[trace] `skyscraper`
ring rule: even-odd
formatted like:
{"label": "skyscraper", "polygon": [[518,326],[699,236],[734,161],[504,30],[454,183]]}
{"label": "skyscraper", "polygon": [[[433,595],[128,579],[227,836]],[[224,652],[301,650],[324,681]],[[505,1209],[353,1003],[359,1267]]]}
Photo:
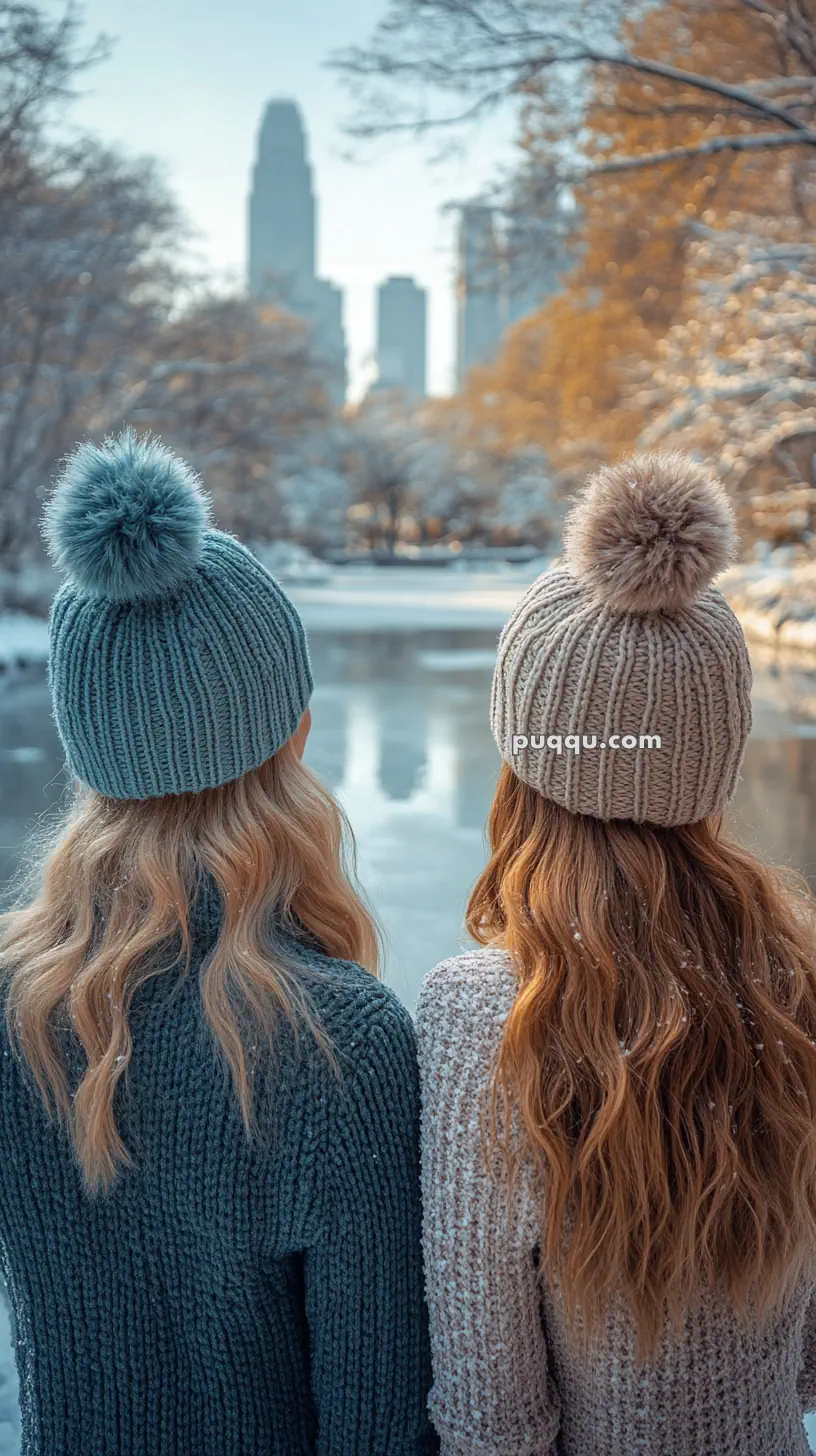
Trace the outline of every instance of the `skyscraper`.
{"label": "skyscraper", "polygon": [[267,106],[260,129],[249,204],[249,287],[252,294],[261,295],[284,288],[301,286],[315,277],[315,250],[316,208],[311,167],[307,159],[305,137],[300,110],[292,100],[274,99]]}
{"label": "skyscraper", "polygon": [[418,400],[426,395],[427,294],[411,277],[392,276],[379,286],[377,314],[377,356],[379,389],[400,388],[408,395]]}
{"label": "skyscraper", "polygon": [[327,280],[319,278],[316,271],[317,206],[302,117],[295,101],[278,97],[269,102],[261,124],[248,207],[248,287],[252,296],[278,300],[312,323],[318,347],[335,371],[336,378],[335,397],[339,403],[346,397],[346,349],[342,315],[343,301],[341,289]]}
{"label": "skyscraper", "polygon": [[527,199],[522,194],[511,209],[505,210],[500,234],[497,230],[495,214],[491,207],[476,203],[463,207],[460,214],[457,263],[457,383],[460,387],[473,364],[491,361],[497,353],[505,329],[540,309],[561,287],[563,275],[575,261],[574,224],[574,202],[565,195]]}
{"label": "skyscraper", "polygon": [[504,290],[505,298],[505,326],[509,326],[539,309],[559,289],[562,275],[572,260],[572,247],[569,237],[569,218],[557,197],[552,197],[543,206],[540,202],[528,210],[521,204],[511,213],[507,222]]}
{"label": "skyscraper", "polygon": [[493,211],[490,207],[478,203],[462,207],[458,238],[457,295],[457,351],[456,366],[457,382],[460,386],[469,371],[476,363],[490,362],[496,354],[502,331],[502,315],[499,261]]}

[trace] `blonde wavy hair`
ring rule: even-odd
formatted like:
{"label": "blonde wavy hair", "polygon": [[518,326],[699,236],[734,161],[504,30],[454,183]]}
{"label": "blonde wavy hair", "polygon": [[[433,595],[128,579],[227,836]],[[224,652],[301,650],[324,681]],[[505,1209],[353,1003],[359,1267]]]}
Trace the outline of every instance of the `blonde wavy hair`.
{"label": "blonde wavy hair", "polygon": [[719,818],[670,829],[572,815],[525,785],[505,765],[488,820],[492,857],[472,892],[466,921],[472,937],[507,948],[518,976],[518,992],[500,1044],[486,1134],[498,1143],[512,1183],[522,1161],[531,1159],[541,1176],[541,1267],[552,1288],[559,1286],[569,1330],[584,1348],[602,1328],[609,1297],[623,1294],[635,1317],[639,1358],[653,1354],[667,1325],[678,1331],[695,1293],[717,1287],[743,1316],[767,1317],[792,1292],[816,1251],[816,943],[812,900],[803,881],[767,867],[723,836]]}
{"label": "blonde wavy hair", "polygon": [[[357,961],[376,975],[380,944],[376,925],[354,885],[354,842],[343,813],[329,792],[300,760],[291,741],[256,770],[218,788],[148,800],[119,801],[79,787],[70,813],[37,869],[33,898],[0,917],[0,962],[7,991],[5,1012],[14,1051],[28,1062],[48,1112],[69,1129],[89,1192],[109,1188],[120,1165],[132,1165],[114,1120],[114,1091],[127,1072],[132,1046],[127,1012],[142,983],[182,962],[186,975],[191,957],[190,907],[206,876],[217,887],[223,908],[218,936],[201,969],[200,988],[204,1013],[231,1074],[247,1135],[253,1125],[249,1036],[271,1045],[281,1016],[317,1037],[329,1057],[331,1052],[312,1004],[304,971],[290,964],[270,930],[270,923],[316,945],[329,956]],[[85,1051],[87,1067],[72,1100],[55,1025],[66,1014]]]}

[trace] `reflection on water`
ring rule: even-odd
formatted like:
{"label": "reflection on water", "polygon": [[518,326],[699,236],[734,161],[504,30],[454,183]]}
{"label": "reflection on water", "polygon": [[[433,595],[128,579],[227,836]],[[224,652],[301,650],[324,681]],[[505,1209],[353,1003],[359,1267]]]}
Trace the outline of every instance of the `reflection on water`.
{"label": "reflection on water", "polygon": [[[358,841],[360,875],[388,935],[388,978],[411,1007],[423,972],[461,944],[463,913],[468,890],[484,861],[483,829],[499,765],[488,722],[488,699],[495,644],[493,632],[451,631],[315,634],[310,641],[316,685],[307,759],[339,795],[349,815]],[[780,666],[755,651],[754,729],[730,822],[741,839],[766,856],[798,865],[816,886],[816,667]],[[0,697],[0,882],[12,873],[28,827],[58,805],[66,783],[42,673],[3,687]]]}
{"label": "reflection on water", "polygon": [[753,712],[754,722],[734,803],[729,815],[729,826],[742,843],[774,862],[790,864],[803,872],[816,891],[816,666],[780,664],[769,651],[751,647],[754,674]]}
{"label": "reflection on water", "polygon": [[402,633],[354,634],[338,638],[315,635],[311,644],[316,684],[313,706],[314,727],[307,752],[310,763],[332,785],[346,808],[357,838],[360,876],[387,934],[388,978],[412,1008],[423,972],[461,944],[461,925],[467,890],[484,862],[483,828],[499,765],[484,711],[496,637],[488,633]]}
{"label": "reflection on water", "polygon": [[749,743],[732,819],[734,831],[742,841],[774,861],[791,863],[805,873],[812,887],[816,890],[816,741],[810,737],[791,737],[775,740],[757,740]]}

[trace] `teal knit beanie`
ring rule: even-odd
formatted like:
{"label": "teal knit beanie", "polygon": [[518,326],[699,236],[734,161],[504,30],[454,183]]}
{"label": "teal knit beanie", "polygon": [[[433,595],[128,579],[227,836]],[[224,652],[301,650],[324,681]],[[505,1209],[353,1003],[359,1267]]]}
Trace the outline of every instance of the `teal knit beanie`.
{"label": "teal knit beanie", "polygon": [[44,532],[51,556],[69,577],[57,593],[51,610],[49,679],[55,720],[72,774],[103,794],[121,799],[149,798],[216,787],[258,767],[292,736],[308,704],[313,684],[304,630],[294,606],[268,571],[233,537],[211,526],[211,506],[192,470],[161,443],[127,431],[100,446],[84,443],[70,457],[45,510]]}

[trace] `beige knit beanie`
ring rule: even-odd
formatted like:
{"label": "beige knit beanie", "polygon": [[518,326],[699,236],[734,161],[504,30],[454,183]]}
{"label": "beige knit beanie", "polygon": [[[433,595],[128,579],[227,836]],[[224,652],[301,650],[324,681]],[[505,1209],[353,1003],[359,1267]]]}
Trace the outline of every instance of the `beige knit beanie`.
{"label": "beige knit beanie", "polygon": [[501,635],[492,692],[490,725],[502,756],[522,780],[571,811],[605,819],[625,819],[667,826],[693,822],[721,810],[733,794],[751,721],[751,669],[742,630],[725,599],[709,584],[734,555],[734,516],[722,485],[686,455],[660,452],[601,469],[590,480],[567,518],[564,539],[567,567],[546,572],[529,587]]}

